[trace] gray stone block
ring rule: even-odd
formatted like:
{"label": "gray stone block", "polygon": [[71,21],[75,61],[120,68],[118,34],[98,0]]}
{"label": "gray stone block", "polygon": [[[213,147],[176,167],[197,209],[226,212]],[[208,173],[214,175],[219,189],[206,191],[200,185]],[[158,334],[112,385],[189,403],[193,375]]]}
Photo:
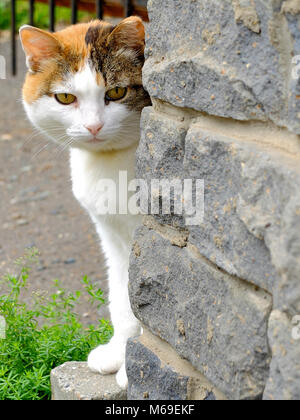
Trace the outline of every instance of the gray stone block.
{"label": "gray stone block", "polygon": [[283,0],[242,0],[187,0],[183,2],[179,0],[149,0],[148,5],[150,24],[147,30],[146,53],[147,59],[144,69],[144,83],[151,96],[173,104],[179,107],[188,107],[214,115],[242,120],[270,120],[295,132],[300,134],[300,103],[298,93],[291,76],[291,61],[293,56],[299,54],[300,45],[298,24],[299,20],[299,13],[293,14],[281,9]]}
{"label": "gray stone block", "polygon": [[[221,75],[222,69],[220,69],[218,63],[206,58],[204,54],[200,52],[195,56],[191,57],[183,55],[178,58],[166,60],[154,67],[151,59],[147,61],[144,70],[144,84],[152,97],[161,99],[179,107],[187,107],[210,114],[229,118],[230,117],[241,120],[255,119],[266,120],[266,117],[257,99],[247,86],[243,80],[232,80],[231,74]],[[227,68],[227,73],[233,72],[233,68]]]}
{"label": "gray stone block", "polygon": [[296,162],[288,153],[285,154],[257,143],[242,141],[238,135],[232,138],[201,129],[201,124],[194,124],[189,131],[186,140],[184,165],[185,169],[185,178],[197,177],[205,180],[205,218],[202,225],[190,227],[190,242],[196,245],[202,254],[228,272],[251,282],[273,293],[276,307],[286,310],[292,307],[300,313],[300,285],[299,281],[300,265],[299,257],[300,253],[299,231],[295,227],[300,225],[300,176]]}
{"label": "gray stone block", "polygon": [[52,399],[55,400],[127,400],[127,392],[121,389],[117,384],[115,375],[111,375],[103,376],[99,374],[91,372],[86,363],[78,362],[68,362],[51,371],[51,379]]}
{"label": "gray stone block", "polygon": [[[148,193],[151,191],[151,181],[163,179],[173,180],[182,178],[185,143],[187,131],[187,127],[185,123],[175,118],[171,119],[166,115],[154,113],[152,106],[143,110],[141,126],[143,127],[140,143],[136,155],[136,172],[137,178],[146,180],[148,188],[146,199],[146,203],[150,202],[150,197]],[[162,215],[160,211],[159,220],[175,226],[184,226],[184,221],[182,217],[174,215],[171,217],[167,215]],[[150,205],[142,209],[146,215],[150,211]]]}
{"label": "gray stone block", "polygon": [[128,395],[128,400],[222,400],[226,399],[224,395],[210,384],[207,379],[192,367],[187,361],[180,358],[176,353],[172,347],[158,337],[153,336],[150,332],[145,329],[141,337],[129,340],[127,345],[126,360],[127,373],[129,382]]}
{"label": "gray stone block", "polygon": [[135,239],[140,251],[137,255],[133,253],[131,258],[129,287],[131,302],[135,315],[157,335],[168,342],[180,355],[190,361],[194,367],[204,374],[215,387],[219,388],[229,399],[253,399],[261,397],[268,377],[270,357],[267,339],[267,321],[272,308],[272,300],[270,295],[236,278],[231,277],[203,258],[195,247],[189,244],[185,247],[170,246],[170,242],[155,232],[144,227],[139,229]]}
{"label": "gray stone block", "polygon": [[144,178],[148,177],[155,178],[167,177],[170,178],[180,178],[182,171],[184,155],[185,140],[187,132],[187,126],[182,122],[172,119],[167,115],[155,113],[152,107],[148,107],[143,110],[141,125],[143,129],[140,144],[137,153],[137,175]]}
{"label": "gray stone block", "polygon": [[[269,324],[269,340],[273,356],[270,369],[270,374],[264,394],[264,400],[300,400],[300,340],[293,339],[293,325],[291,316],[276,310],[271,313]],[[297,333],[296,337],[300,336]]]}

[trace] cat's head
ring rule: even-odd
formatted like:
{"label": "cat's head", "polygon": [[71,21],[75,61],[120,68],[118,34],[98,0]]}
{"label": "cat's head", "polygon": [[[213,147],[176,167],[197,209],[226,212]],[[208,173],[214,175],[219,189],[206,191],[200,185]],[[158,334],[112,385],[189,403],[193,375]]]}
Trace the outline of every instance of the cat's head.
{"label": "cat's head", "polygon": [[150,104],[150,99],[142,84],[142,69],[144,62],[145,31],[141,18],[132,17],[124,20],[116,26],[100,21],[72,26],[64,30],[52,34],[29,26],[23,26],[20,31],[21,40],[26,56],[28,71],[23,90],[24,105],[29,118],[36,127],[60,144],[87,149],[96,152],[123,149],[131,146],[137,142],[139,138],[141,109]]}

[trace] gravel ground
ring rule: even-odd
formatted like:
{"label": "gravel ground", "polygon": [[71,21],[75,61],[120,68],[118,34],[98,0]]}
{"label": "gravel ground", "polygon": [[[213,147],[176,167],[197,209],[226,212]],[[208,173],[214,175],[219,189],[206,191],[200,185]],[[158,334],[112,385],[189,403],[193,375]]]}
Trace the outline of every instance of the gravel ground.
{"label": "gravel ground", "polygon": [[[24,56],[18,44],[18,76],[14,78],[7,74],[7,80],[0,80],[0,275],[14,271],[14,261],[23,255],[26,247],[36,246],[40,252],[40,263],[33,269],[28,291],[23,298],[29,301],[32,291],[52,291],[52,280],[59,279],[63,287],[70,290],[82,289],[80,282],[83,276],[87,275],[106,292],[105,267],[104,260],[100,250],[98,238],[88,216],[72,195],[70,179],[68,152],[60,153],[54,144],[44,149],[46,142],[41,135],[33,135],[34,131],[26,118],[21,101],[21,89],[25,73]],[[98,316],[91,308],[87,300],[77,309],[85,323],[94,322]],[[9,71],[9,43],[0,41],[0,54],[6,57]],[[101,316],[108,316],[107,307],[101,309]]]}

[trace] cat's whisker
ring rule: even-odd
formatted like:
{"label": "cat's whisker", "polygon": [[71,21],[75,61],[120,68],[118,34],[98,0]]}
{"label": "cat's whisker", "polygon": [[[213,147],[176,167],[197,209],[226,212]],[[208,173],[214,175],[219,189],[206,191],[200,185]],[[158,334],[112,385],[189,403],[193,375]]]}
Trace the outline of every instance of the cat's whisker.
{"label": "cat's whisker", "polygon": [[57,140],[60,142],[64,142],[62,143],[64,144],[58,145],[56,153],[56,157],[59,155],[57,154],[62,154],[75,140],[72,136],[71,138],[66,134]]}
{"label": "cat's whisker", "polygon": [[[25,147],[28,143],[34,139],[39,136],[42,138],[43,137],[43,133],[37,129],[34,129],[32,134],[31,134],[26,138],[22,144],[22,147]],[[60,131],[62,131],[62,129],[57,127],[49,127],[51,128],[47,129],[48,133],[53,134],[55,134],[54,135]]]}
{"label": "cat's whisker", "polygon": [[37,131],[31,134],[26,138],[22,144],[22,147],[25,147],[29,142],[35,138],[35,137],[39,136],[43,137],[42,136],[41,132]]}
{"label": "cat's whisker", "polygon": [[71,147],[71,145],[74,141],[74,139],[72,138],[70,139],[68,140],[70,141],[66,141],[65,144],[64,144],[62,149],[61,152],[64,152],[70,145]]}
{"label": "cat's whisker", "polygon": [[67,136],[64,136],[57,140],[60,142],[62,142],[62,144],[57,144],[55,155],[56,157],[63,152],[64,146],[65,144],[68,140]]}
{"label": "cat's whisker", "polygon": [[31,160],[35,159],[39,154],[47,148],[49,148],[47,147],[51,144],[49,143],[48,143],[45,145],[36,152],[31,158]]}

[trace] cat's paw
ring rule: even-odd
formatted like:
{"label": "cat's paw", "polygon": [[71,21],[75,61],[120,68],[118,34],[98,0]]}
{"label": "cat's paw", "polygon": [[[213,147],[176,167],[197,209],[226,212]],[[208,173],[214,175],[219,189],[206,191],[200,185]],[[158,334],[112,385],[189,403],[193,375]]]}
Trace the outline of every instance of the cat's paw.
{"label": "cat's paw", "polygon": [[121,368],[118,372],[116,376],[116,380],[118,385],[123,389],[126,390],[128,387],[128,379],[126,371],[125,363],[124,363]]}
{"label": "cat's paw", "polygon": [[111,374],[118,372],[121,368],[124,363],[125,359],[125,352],[126,344],[115,342],[113,339],[111,342],[105,345],[101,345],[91,352],[88,358],[88,365],[91,370],[95,372],[100,373],[104,375]]}

